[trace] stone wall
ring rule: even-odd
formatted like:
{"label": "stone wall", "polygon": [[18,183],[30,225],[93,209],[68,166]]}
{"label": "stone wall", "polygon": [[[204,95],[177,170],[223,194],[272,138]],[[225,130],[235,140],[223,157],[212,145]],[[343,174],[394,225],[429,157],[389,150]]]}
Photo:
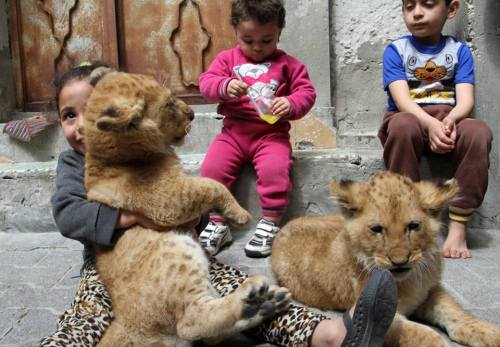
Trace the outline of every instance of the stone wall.
{"label": "stone wall", "polygon": [[[340,146],[363,142],[362,135],[374,135],[382,118],[386,104],[386,95],[382,89],[381,70],[381,60],[384,47],[393,39],[407,33],[401,14],[401,1],[387,0],[374,0],[362,2],[356,2],[345,0],[334,0],[332,10],[332,48],[334,55],[332,66],[332,76],[334,88],[334,95],[332,103],[335,108],[335,120],[339,138],[349,133],[351,140],[340,142]],[[462,0],[459,14],[445,25],[445,33],[453,35],[466,42],[473,49],[476,69],[476,106],[473,116],[486,122],[492,129],[495,135],[500,133],[499,101],[500,89],[500,0]],[[483,206],[479,211],[482,221],[490,225],[500,225],[500,186],[498,179],[500,172],[500,139],[495,139],[491,155],[490,184]],[[380,147],[377,139],[371,141],[363,140],[373,148]]]}
{"label": "stone wall", "polygon": [[470,29],[468,33],[475,51],[476,81],[476,100],[475,117],[484,120],[493,131],[494,137],[493,147],[490,157],[490,183],[486,197],[482,207],[479,212],[482,216],[481,220],[488,224],[500,225],[500,104],[500,0],[473,1],[466,1],[468,8],[468,15],[462,19],[470,22]]}

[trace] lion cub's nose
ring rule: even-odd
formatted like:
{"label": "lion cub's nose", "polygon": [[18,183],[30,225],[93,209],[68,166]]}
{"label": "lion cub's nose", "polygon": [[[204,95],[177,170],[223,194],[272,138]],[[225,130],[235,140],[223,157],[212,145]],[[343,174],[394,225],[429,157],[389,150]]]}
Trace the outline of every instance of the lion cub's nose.
{"label": "lion cub's nose", "polygon": [[402,255],[400,256],[391,256],[389,257],[391,262],[393,265],[394,266],[403,266],[407,264],[409,260],[408,256],[404,256]]}
{"label": "lion cub's nose", "polygon": [[187,115],[190,121],[192,121],[194,119],[195,115],[193,111],[194,110],[190,110]]}

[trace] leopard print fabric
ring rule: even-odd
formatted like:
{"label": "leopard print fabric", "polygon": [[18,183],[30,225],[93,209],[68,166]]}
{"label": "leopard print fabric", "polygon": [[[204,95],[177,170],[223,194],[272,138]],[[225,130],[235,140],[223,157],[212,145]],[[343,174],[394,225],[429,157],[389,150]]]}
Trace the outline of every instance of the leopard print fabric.
{"label": "leopard print fabric", "polygon": [[[53,335],[43,338],[39,347],[60,347],[67,346],[92,347],[96,345],[109,325],[112,318],[111,301],[108,294],[95,269],[95,263],[89,262],[83,269],[81,282],[72,305],[59,319],[57,330]],[[309,346],[313,332],[319,322],[328,318],[323,315],[311,312],[305,307],[297,305],[291,305],[289,310],[256,328],[248,332],[251,337],[281,346],[298,347]],[[231,266],[219,263],[213,257],[210,262],[209,274],[211,282],[222,297],[237,289],[249,275]]]}
{"label": "leopard print fabric", "polygon": [[95,263],[91,262],[87,262],[84,266],[81,273],[82,278],[74,300],[70,308],[61,315],[58,322],[56,331],[53,335],[43,338],[40,343],[40,346],[47,347],[81,346],[92,346],[96,345],[109,325],[113,316],[111,305],[111,300],[95,268]]}
{"label": "leopard print fabric", "polygon": [[[309,346],[313,332],[319,322],[329,317],[315,313],[302,306],[292,304],[286,312],[274,317],[274,319],[263,324],[248,332],[248,334],[260,340],[281,346],[298,347]],[[241,285],[248,276],[247,274],[231,266],[217,262],[213,257],[210,263],[210,270],[209,274],[211,282],[221,296],[227,295]]]}

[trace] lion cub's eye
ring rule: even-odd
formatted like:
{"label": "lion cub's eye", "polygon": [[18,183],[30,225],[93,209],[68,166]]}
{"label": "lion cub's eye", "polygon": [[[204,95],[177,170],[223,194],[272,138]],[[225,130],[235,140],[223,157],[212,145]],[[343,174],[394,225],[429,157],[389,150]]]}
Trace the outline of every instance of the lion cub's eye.
{"label": "lion cub's eye", "polygon": [[374,233],[383,233],[384,228],[382,226],[378,225],[373,225],[368,228]]}
{"label": "lion cub's eye", "polygon": [[420,227],[421,223],[417,221],[413,221],[408,224],[408,230],[412,231],[413,230],[415,231],[420,229]]}

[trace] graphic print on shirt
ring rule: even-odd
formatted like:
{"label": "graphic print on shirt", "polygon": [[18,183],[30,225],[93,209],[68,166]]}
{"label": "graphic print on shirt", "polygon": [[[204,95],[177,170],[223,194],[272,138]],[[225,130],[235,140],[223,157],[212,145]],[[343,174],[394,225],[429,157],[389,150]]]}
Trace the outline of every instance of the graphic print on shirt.
{"label": "graphic print on shirt", "polygon": [[445,54],[423,61],[415,56],[410,56],[405,65],[405,69],[410,76],[408,80],[410,88],[410,94],[413,100],[419,103],[424,103],[429,104],[436,103],[453,104],[455,100],[453,73],[454,72],[455,60],[451,54]]}
{"label": "graphic print on shirt", "polygon": [[261,118],[268,123],[273,124],[277,122],[279,118],[270,114],[269,108],[275,96],[276,91],[279,85],[279,81],[271,78],[269,71],[272,63],[254,64],[247,63],[233,67],[233,69],[239,80],[243,81],[249,86],[247,92],[248,97],[254,105]]}

